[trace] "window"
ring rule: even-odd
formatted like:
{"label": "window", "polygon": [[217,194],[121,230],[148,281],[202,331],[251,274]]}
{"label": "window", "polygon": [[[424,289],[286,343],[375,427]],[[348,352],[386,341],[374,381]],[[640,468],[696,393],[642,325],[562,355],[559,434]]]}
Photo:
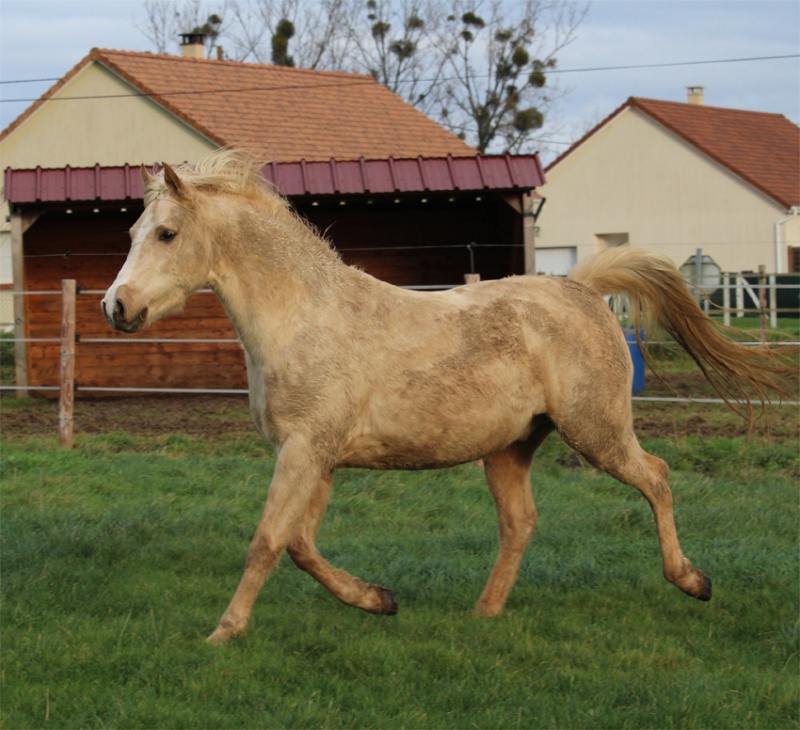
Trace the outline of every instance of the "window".
{"label": "window", "polygon": [[535,273],[542,274],[560,276],[565,276],[571,271],[577,260],[577,256],[576,247],[538,248],[535,249]]}
{"label": "window", "polygon": [[789,273],[800,273],[800,247],[795,247],[791,246],[788,248],[789,262],[789,267],[788,269]]}
{"label": "window", "polygon": [[603,250],[608,248],[612,248],[624,245],[628,245],[629,241],[629,233],[608,233],[606,234],[596,234],[595,237],[598,250]]}

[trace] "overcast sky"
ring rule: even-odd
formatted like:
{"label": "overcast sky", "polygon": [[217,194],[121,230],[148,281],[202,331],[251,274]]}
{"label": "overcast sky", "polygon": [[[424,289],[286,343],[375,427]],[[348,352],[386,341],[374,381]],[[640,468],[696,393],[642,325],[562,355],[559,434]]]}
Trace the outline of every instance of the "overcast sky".
{"label": "overcast sky", "polygon": [[[800,0],[594,0],[573,44],[558,54],[558,84],[566,93],[555,116],[558,125],[545,131],[554,144],[546,156],[564,150],[564,143],[570,143],[632,95],[685,102],[687,85],[704,85],[706,104],[783,114],[797,125],[800,121]],[[0,0],[0,82],[0,129],[5,128],[31,103],[25,100],[39,97],[53,82],[7,83],[13,81],[60,78],[94,47],[141,51],[152,50],[151,44],[136,27],[144,22],[143,0]],[[609,70],[578,70],[623,66],[745,59],[772,56],[795,56],[783,59]]]}

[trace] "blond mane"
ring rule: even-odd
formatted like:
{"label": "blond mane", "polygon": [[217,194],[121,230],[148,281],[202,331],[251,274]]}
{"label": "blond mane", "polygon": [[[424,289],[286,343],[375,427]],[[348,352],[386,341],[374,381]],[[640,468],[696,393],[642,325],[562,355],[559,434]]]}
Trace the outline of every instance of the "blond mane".
{"label": "blond mane", "polygon": [[[190,187],[199,190],[236,194],[266,203],[280,202],[282,206],[288,207],[288,203],[261,173],[266,162],[250,152],[239,149],[226,148],[214,152],[202,159],[192,163],[186,163],[175,168],[184,183]],[[152,177],[145,191],[145,208],[166,189],[163,171]]]}

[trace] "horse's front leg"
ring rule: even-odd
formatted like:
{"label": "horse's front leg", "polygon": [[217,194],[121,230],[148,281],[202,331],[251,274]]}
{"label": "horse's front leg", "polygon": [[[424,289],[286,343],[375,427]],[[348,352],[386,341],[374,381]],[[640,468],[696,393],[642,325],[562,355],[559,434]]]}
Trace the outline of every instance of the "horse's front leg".
{"label": "horse's front leg", "polygon": [[331,487],[333,475],[330,473],[320,480],[313,496],[309,501],[304,518],[288,544],[288,553],[296,565],[316,579],[342,602],[372,613],[394,615],[397,611],[397,604],[391,591],[380,586],[368,584],[344,571],[331,565],[320,554],[315,544],[315,536],[325,511]]}
{"label": "horse's front leg", "polygon": [[279,453],[264,511],[249,548],[243,576],[231,602],[222,616],[216,629],[207,639],[211,643],[219,644],[244,633],[247,627],[252,609],[261,587],[295,532],[322,476],[323,469],[309,461],[307,448],[304,443],[290,439],[282,447]]}

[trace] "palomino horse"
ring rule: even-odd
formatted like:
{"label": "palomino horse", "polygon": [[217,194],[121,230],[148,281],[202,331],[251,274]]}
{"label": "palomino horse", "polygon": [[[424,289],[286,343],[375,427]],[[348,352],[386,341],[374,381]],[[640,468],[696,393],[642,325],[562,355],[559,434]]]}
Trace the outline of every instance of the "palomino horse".
{"label": "palomino horse", "polygon": [[666,463],[642,450],[632,430],[631,395],[632,364],[622,330],[601,295],[622,291],[681,343],[725,397],[741,399],[779,387],[780,368],[767,348],[745,348],[720,335],[697,306],[675,266],[662,255],[625,248],[610,250],[579,264],[568,279],[525,275],[478,283],[439,293],[420,293],[396,288],[348,265],[267,186],[251,157],[228,149],[193,165],[151,175],[143,168],[146,210],[131,230],[132,245],[128,258],[101,304],[106,319],[117,330],[133,333],[182,307],[192,292],[208,286],[219,295],[245,348],[252,416],[261,434],[276,445],[277,459],[263,514],[251,543],[241,583],[209,641],[219,644],[245,632],[257,594],[285,547],[293,560],[343,602],[373,613],[394,614],[398,608],[391,590],[366,583],[327,563],[315,547],[315,535],[326,508],[334,468],[430,469],[483,459],[487,481],[496,504],[500,536],[499,555],[475,611],[488,617],[502,611],[537,519],[528,476],[533,452],[553,430],[594,465],[642,492],[654,511],[666,579],[701,601],[711,598],[711,581],[684,557],[677,538]]}

